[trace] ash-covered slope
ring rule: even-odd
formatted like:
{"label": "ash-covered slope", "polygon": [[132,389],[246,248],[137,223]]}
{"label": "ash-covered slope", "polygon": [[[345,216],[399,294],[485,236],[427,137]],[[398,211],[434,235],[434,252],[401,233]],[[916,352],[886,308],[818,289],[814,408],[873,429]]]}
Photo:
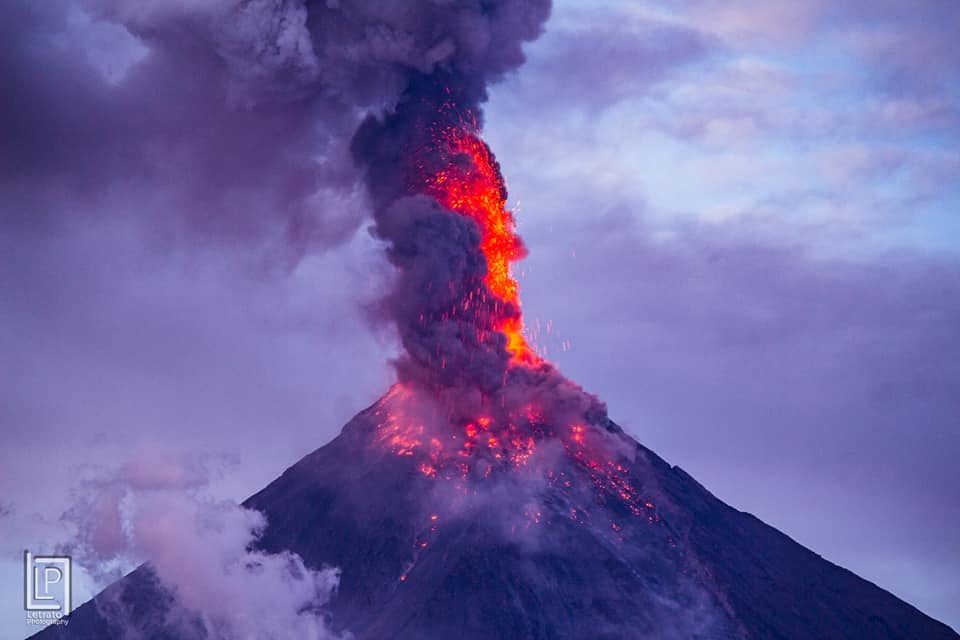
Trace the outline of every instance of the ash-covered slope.
{"label": "ash-covered slope", "polygon": [[[537,451],[517,465],[496,462],[505,448],[463,463],[455,459],[432,467],[436,457],[390,426],[387,398],[353,419],[334,441],[310,454],[245,503],[267,514],[269,525],[260,545],[267,551],[293,550],[311,567],[335,566],[343,570],[339,591],[328,606],[332,628],[352,633],[358,640],[416,639],[565,638],[937,639],[959,638],[952,630],[872,584],[814,554],[767,525],[722,503],[686,474],[627,437],[612,423],[586,427],[570,436],[546,432],[537,441]],[[121,625],[149,639],[204,637],[167,624],[177,600],[160,587],[148,569],[141,568],[75,611],[68,626],[45,630],[39,638],[118,639]],[[615,457],[598,465],[594,442],[606,442],[604,450]]]}

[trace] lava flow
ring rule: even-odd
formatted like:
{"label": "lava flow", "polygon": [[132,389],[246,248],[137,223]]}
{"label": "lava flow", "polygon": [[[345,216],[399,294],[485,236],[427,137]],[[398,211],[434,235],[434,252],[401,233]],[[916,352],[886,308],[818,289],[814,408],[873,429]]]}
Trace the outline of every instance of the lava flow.
{"label": "lava flow", "polygon": [[514,362],[529,365],[538,365],[541,361],[523,336],[523,325],[520,313],[519,285],[511,273],[511,264],[525,256],[525,247],[516,232],[514,216],[506,207],[507,193],[499,166],[487,144],[480,138],[475,124],[465,122],[458,126],[438,127],[433,136],[433,143],[449,161],[445,165],[424,177],[426,192],[447,208],[472,219],[477,223],[482,235],[481,248],[488,264],[485,282],[491,293],[504,303],[493,326],[507,337],[507,348]]}
{"label": "lava flow", "polygon": [[[601,502],[615,501],[625,508],[625,514],[646,518],[651,522],[660,522],[655,507],[632,480],[628,463],[612,452],[602,429],[577,423],[557,431],[546,423],[538,409],[531,404],[498,420],[484,415],[452,429],[429,428],[417,415],[418,397],[414,391],[397,384],[374,408],[377,423],[376,438],[379,444],[398,456],[411,458],[418,472],[431,480],[453,481],[463,491],[498,474],[526,467],[541,445],[550,440],[561,445],[564,457],[583,473],[593,487],[594,501]],[[557,458],[549,454],[543,458],[542,471],[550,484],[562,490],[570,488],[576,481],[576,477],[563,463],[556,466]],[[575,520],[582,521],[587,509],[577,506],[571,509]]]}

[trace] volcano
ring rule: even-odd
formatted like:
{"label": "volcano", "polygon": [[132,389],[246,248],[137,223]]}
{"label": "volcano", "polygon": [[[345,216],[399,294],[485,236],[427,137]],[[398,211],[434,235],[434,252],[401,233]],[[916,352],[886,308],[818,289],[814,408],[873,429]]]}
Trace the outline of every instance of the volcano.
{"label": "volcano", "polygon": [[[884,590],[827,561],[752,516],[725,505],[680,468],[668,464],[608,421],[553,434],[546,425],[525,460],[508,458],[518,451],[498,443],[495,426],[474,423],[450,441],[459,445],[458,454],[444,461],[423,441],[421,429],[397,430],[397,422],[410,398],[405,390],[396,387],[384,399],[356,416],[333,441],[303,458],[244,505],[265,512],[269,525],[259,544],[267,551],[294,550],[312,567],[335,566],[343,570],[339,589],[326,610],[333,626],[360,640],[532,638],[955,639],[957,634]],[[146,564],[74,612],[67,627],[48,627],[38,638],[106,639],[128,637],[155,639],[204,637],[170,625],[175,601]],[[114,624],[125,619],[127,637]]]}
{"label": "volcano", "polygon": [[[525,255],[498,162],[480,134],[487,84],[522,63],[521,42],[536,38],[549,11],[549,2],[485,2],[473,3],[423,3],[422,14],[391,9],[385,17],[395,29],[369,28],[371,7],[311,2],[307,28],[327,52],[331,33],[377,38],[370,65],[399,48],[404,57],[388,65],[404,92],[395,102],[365,118],[351,137],[352,159],[363,172],[374,222],[372,233],[382,243],[397,276],[374,314],[397,330],[396,383],[382,399],[356,416],[333,441],[302,459],[243,505],[264,514],[268,524],[255,543],[265,554],[296,553],[307,569],[337,568],[341,577],[335,596],[315,606],[335,634],[360,640],[521,639],[948,639],[958,634],[881,589],[828,562],[763,523],[722,503],[691,477],[640,445],[609,418],[605,404],[566,378],[540,354],[524,330],[518,283],[511,266]],[[222,637],[183,603],[148,562],[70,615],[69,624],[42,630],[40,638],[107,639],[129,637],[155,639]],[[424,60],[410,60],[419,46]],[[404,38],[381,38],[396,30]],[[352,59],[364,50],[348,47]]]}
{"label": "volcano", "polygon": [[[355,155],[367,161],[378,234],[399,274],[395,289],[383,302],[384,311],[395,323],[403,350],[395,360],[398,382],[381,400],[355,417],[333,441],[304,458],[243,505],[265,514],[268,525],[256,543],[264,553],[293,552],[311,569],[335,567],[342,573],[336,595],[316,607],[334,633],[362,640],[625,638],[784,639],[956,639],[958,634],[880,588],[828,562],[752,516],[725,505],[685,472],[640,445],[609,418],[604,404],[565,377],[535,351],[523,333],[518,286],[509,266],[524,255],[497,163],[460,95],[433,80],[388,118],[368,120],[356,134]],[[130,637],[154,639],[215,637],[196,611],[185,610],[148,562],[72,614],[68,626],[47,628],[38,637],[106,639]]]}
{"label": "volcano", "polygon": [[[308,455],[243,505],[264,514],[268,524],[256,544],[265,553],[293,552],[311,569],[336,567],[342,574],[336,595],[316,607],[334,633],[362,640],[625,638],[784,639],[949,639],[958,635],[882,589],[825,560],[750,515],[725,505],[680,468],[669,465],[610,421],[604,404],[569,380],[537,353],[524,336],[518,288],[509,266],[525,253],[506,203],[506,190],[498,165],[461,97],[434,81],[387,119],[371,119],[356,133],[356,157],[367,160],[379,235],[400,277],[382,307],[395,324],[403,351],[395,360],[398,382],[381,400],[355,417],[332,442]],[[182,610],[175,588],[170,590],[147,563],[72,614],[68,626],[44,629],[41,638],[214,638],[198,611]]]}

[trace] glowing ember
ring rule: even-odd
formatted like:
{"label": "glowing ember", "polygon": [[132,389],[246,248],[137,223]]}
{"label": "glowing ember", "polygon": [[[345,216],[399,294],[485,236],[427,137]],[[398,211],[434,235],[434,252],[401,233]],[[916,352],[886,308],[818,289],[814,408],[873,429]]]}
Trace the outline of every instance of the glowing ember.
{"label": "glowing ember", "polygon": [[[374,413],[379,420],[376,439],[396,456],[414,456],[416,470],[430,480],[484,481],[496,471],[507,471],[525,466],[534,454],[539,444],[548,439],[561,442],[568,458],[582,471],[592,484],[598,500],[612,499],[622,505],[632,516],[643,517],[652,523],[661,521],[653,503],[644,498],[631,479],[629,468],[609,455],[602,443],[602,437],[596,427],[580,424],[571,425],[566,431],[555,432],[544,425],[540,412],[530,405],[519,414],[502,421],[483,416],[449,431],[445,438],[427,437],[425,425],[405,414],[404,406],[407,401],[415,401],[414,393],[398,384],[378,406]],[[578,481],[567,471],[547,471],[545,476],[556,487],[568,490]],[[569,518],[581,523],[586,521],[588,514],[583,508],[572,507]],[[542,516],[538,511],[532,522],[539,523]],[[432,515],[430,519],[434,522],[438,516]]]}
{"label": "glowing ember", "polygon": [[515,468],[524,465],[535,450],[537,439],[545,435],[544,431],[529,421],[507,422],[501,425],[488,417],[482,417],[463,426],[461,432],[451,431],[445,440],[435,437],[426,439],[424,426],[406,414],[402,405],[413,395],[398,384],[376,409],[375,414],[380,420],[377,429],[377,441],[399,456],[418,456],[417,471],[429,478],[466,478],[474,467],[473,463],[482,459],[488,461],[482,476],[488,477],[495,466]]}

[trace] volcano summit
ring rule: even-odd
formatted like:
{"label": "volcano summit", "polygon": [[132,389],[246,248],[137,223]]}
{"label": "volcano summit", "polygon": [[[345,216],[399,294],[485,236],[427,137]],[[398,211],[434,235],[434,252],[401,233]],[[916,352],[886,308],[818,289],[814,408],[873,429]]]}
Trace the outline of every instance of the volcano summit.
{"label": "volcano summit", "polygon": [[[243,506],[264,513],[267,524],[256,544],[264,554],[296,553],[307,569],[338,568],[341,578],[335,595],[308,613],[325,618],[332,633],[361,640],[483,638],[936,639],[958,638],[956,633],[881,589],[828,562],[763,523],[720,502],[682,470],[669,465],[624,433],[607,415],[606,407],[539,356],[524,336],[519,291],[510,266],[526,253],[508,209],[506,187],[493,153],[481,138],[481,107],[488,83],[522,62],[521,42],[537,36],[550,7],[542,2],[413,3],[405,11],[390,3],[278,3],[296,7],[316,52],[390,28],[392,46],[351,49],[372,56],[357,68],[386,70],[403,88],[394,103],[364,120],[351,138],[352,159],[364,173],[378,239],[382,240],[397,277],[377,311],[396,328],[402,350],[395,362],[397,383],[381,400],[355,417],[335,440],[301,460]],[[66,626],[44,630],[42,638],[220,638],[215,618],[183,607],[178,595],[148,563],[76,611]]]}

